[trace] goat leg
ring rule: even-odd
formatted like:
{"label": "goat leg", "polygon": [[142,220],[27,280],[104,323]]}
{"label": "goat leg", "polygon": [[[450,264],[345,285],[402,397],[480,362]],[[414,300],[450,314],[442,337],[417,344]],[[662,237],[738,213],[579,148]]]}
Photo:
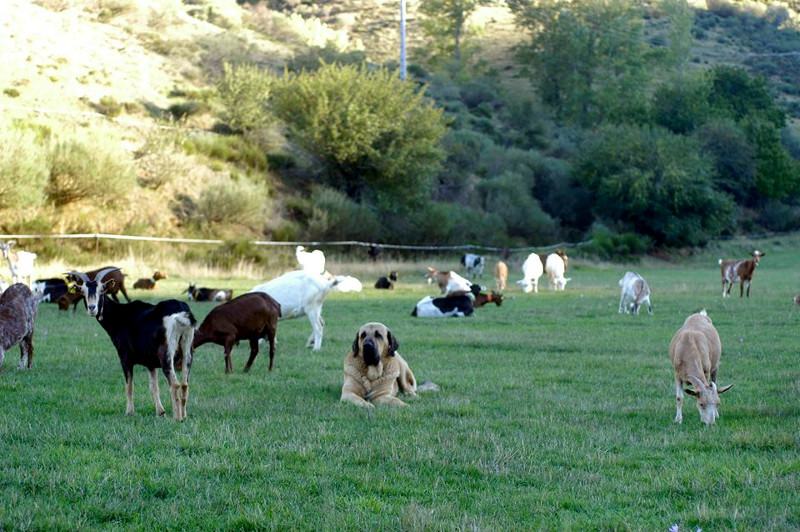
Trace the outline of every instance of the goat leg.
{"label": "goat leg", "polygon": [[160,389],[159,389],[157,373],[156,369],[148,369],[149,373],[150,385],[150,391],[153,397],[154,403],[155,403],[156,413],[157,416],[163,416],[166,412],[161,401],[160,396]]}
{"label": "goat leg", "polygon": [[[248,360],[244,367],[244,372],[248,372],[250,369],[259,351],[258,342],[258,338],[251,338],[250,341],[250,355]],[[269,371],[272,371],[273,368],[272,363],[272,359],[270,359]]]}

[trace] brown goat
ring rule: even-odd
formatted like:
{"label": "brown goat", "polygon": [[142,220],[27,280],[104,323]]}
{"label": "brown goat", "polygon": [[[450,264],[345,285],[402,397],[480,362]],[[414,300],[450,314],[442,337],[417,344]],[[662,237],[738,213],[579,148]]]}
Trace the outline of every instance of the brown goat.
{"label": "brown goat", "polygon": [[241,340],[249,340],[251,349],[249,358],[244,368],[245,373],[249,370],[259,352],[258,341],[264,337],[269,341],[270,351],[269,371],[272,372],[275,352],[275,340],[278,320],[281,316],[281,306],[275,299],[263,292],[252,292],[237,297],[212,309],[195,333],[192,350],[206,343],[212,343],[223,346],[225,359],[225,373],[232,373],[231,350]]}
{"label": "brown goat", "polygon": [[744,284],[747,283],[747,297],[749,297],[752,278],[761,258],[766,255],[756,250],[750,253],[752,258],[745,260],[718,260],[721,270],[723,297],[730,297],[730,291],[734,283],[740,282],[740,297],[742,297],[744,292]]}
{"label": "brown goat", "polygon": [[31,368],[34,351],[33,345],[34,325],[38,304],[37,299],[26,285],[21,283],[14,283],[0,295],[0,365],[2,365],[6,351],[16,344],[20,345],[21,357],[18,369]]}
{"label": "brown goat", "polygon": [[156,290],[156,282],[159,280],[166,279],[167,275],[159,270],[155,270],[152,278],[143,278],[139,279],[134,283],[133,288],[135,289],[152,290]]}
{"label": "brown goat", "polygon": [[[96,279],[101,282],[106,282],[113,279],[115,283],[109,283],[109,287],[105,293],[112,298],[115,302],[119,303],[119,299],[117,293],[121,291],[127,302],[131,301],[124,286],[124,280],[125,276],[117,266],[108,266],[85,272],[85,275],[91,280],[95,280],[95,276],[99,273],[105,270],[111,270],[103,276],[103,279]],[[71,282],[77,282],[78,278],[68,273],[67,280]]]}
{"label": "brown goat", "polygon": [[488,294],[482,293],[478,293],[475,297],[473,303],[473,307],[481,307],[488,303],[495,303],[498,307],[502,305],[503,299],[503,294],[499,294],[493,291]]}

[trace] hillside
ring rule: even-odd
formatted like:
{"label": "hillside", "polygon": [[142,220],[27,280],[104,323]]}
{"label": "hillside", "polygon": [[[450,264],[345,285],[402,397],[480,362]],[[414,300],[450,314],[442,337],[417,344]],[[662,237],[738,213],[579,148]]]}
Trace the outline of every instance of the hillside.
{"label": "hillside", "polygon": [[[357,2],[350,0],[303,2],[277,0],[268,4],[240,5],[234,0],[6,0],[0,4],[0,107],[4,119],[38,125],[54,133],[100,127],[106,141],[131,156],[140,185],[150,182],[154,164],[171,177],[162,184],[138,187],[112,217],[99,215],[103,207],[84,203],[29,219],[4,220],[6,230],[121,231],[157,234],[202,234],[229,237],[251,234],[241,226],[187,227],[186,205],[195,205],[200,188],[251,171],[237,168],[234,157],[219,156],[217,148],[198,148],[198,143],[215,144],[211,131],[219,120],[219,104],[214,96],[213,82],[220,74],[223,62],[251,63],[278,71],[313,48],[332,43],[341,51],[359,51],[370,63],[396,63],[398,13],[396,1]],[[691,67],[706,68],[721,64],[743,66],[768,78],[771,89],[788,112],[790,128],[800,137],[800,37],[796,30],[797,14],[783,6],[696,0]],[[513,59],[514,47],[524,37],[505,6],[481,7],[472,18],[471,42],[478,44],[477,56],[512,96],[519,93],[521,100],[531,98],[532,86]],[[296,206],[284,196],[287,183],[281,175],[268,170],[259,178],[280,218],[291,216]],[[408,16],[409,52],[412,62],[426,47],[413,1]],[[646,31],[653,47],[663,46],[665,21],[655,8],[647,10]],[[270,225],[267,236],[275,238],[299,236],[297,231],[282,231],[279,219]],[[277,131],[269,143],[279,148],[284,141]]]}

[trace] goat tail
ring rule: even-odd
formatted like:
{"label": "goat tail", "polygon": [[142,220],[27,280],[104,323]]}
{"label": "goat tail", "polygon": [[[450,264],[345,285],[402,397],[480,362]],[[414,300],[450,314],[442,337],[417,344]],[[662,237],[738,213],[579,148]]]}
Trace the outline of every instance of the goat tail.
{"label": "goat tail", "polygon": [[720,258],[718,261],[718,265],[720,265],[721,267],[723,260],[723,259]]}
{"label": "goat tail", "polygon": [[181,371],[185,361],[190,368],[192,355],[191,349],[194,338],[197,322],[193,314],[189,311],[181,311],[164,317],[163,322],[168,354],[172,359],[176,370]]}

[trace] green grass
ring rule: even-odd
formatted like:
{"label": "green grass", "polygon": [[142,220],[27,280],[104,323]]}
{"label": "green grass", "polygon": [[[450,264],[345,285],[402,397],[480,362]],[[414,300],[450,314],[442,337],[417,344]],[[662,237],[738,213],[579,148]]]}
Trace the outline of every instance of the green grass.
{"label": "green grass", "polygon": [[[311,329],[306,319],[281,321],[275,373],[269,375],[267,355],[262,352],[249,374],[240,373],[248,350],[243,343],[234,353],[235,374],[225,376],[221,347],[205,346],[197,351],[186,422],[174,423],[162,376],[162,396],[168,417],[156,419],[144,369],[136,368],[135,416],[124,416],[124,384],[115,351],[97,322],[82,313],[72,317],[47,304],[40,306],[33,371],[15,371],[18,349],[8,354],[0,378],[0,493],[0,529],[31,530],[49,529],[230,530],[267,529],[352,530],[666,530],[675,522],[684,530],[787,530],[800,528],[800,364],[797,353],[797,327],[800,311],[790,300],[800,289],[797,247],[776,240],[759,244],[767,254],[754,279],[751,299],[722,299],[715,252],[693,257],[680,266],[657,264],[635,268],[651,282],[655,314],[635,317],[618,315],[618,280],[628,267],[575,262],[566,293],[522,294],[514,284],[503,307],[482,308],[469,319],[424,320],[409,317],[414,303],[432,290],[421,282],[423,265],[401,277],[401,288],[393,293],[373,290],[368,276],[362,294],[331,294],[325,305],[326,331],[322,350],[315,353],[303,347]],[[339,402],[343,359],[360,324],[380,320],[396,333],[401,351],[419,380],[433,379],[442,389],[409,400],[408,409],[362,409]],[[683,425],[673,425],[675,398],[667,344],[687,315],[706,307],[724,342],[719,382],[735,386],[722,397],[721,417],[713,427],[702,426],[692,398],[687,396]],[[177,296],[186,283],[172,277],[159,283],[158,297]],[[256,283],[244,279],[225,283],[241,292]],[[200,320],[213,306],[193,303]]]}

